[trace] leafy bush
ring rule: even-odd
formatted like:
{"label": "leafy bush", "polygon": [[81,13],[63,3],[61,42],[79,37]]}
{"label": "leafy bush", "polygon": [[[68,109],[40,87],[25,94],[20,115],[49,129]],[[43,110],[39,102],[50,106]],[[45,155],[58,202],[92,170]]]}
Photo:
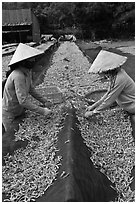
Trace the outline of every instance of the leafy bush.
{"label": "leafy bush", "polygon": [[[135,2],[28,2],[30,3],[24,2],[19,3],[15,2],[2,2],[3,9],[18,9],[22,8],[31,7],[39,20],[41,32],[42,34],[46,34],[55,32],[58,34],[63,33],[72,34],[76,34],[78,38],[90,39],[92,40],[108,38],[134,37],[135,33]],[[74,33],[74,28],[75,30],[76,33]]]}

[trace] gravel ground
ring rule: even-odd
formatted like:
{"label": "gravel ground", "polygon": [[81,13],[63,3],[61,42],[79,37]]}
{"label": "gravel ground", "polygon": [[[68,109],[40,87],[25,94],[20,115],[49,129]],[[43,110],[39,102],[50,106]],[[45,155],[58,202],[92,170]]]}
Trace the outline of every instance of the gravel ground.
{"label": "gravel ground", "polygon": [[[62,127],[61,122],[65,117],[66,113],[64,107],[71,106],[71,102],[77,110],[77,115],[80,122],[79,128],[87,146],[91,148],[91,160],[102,172],[106,174],[111,181],[115,182],[117,191],[119,195],[118,201],[125,202],[134,201],[134,192],[130,188],[130,184],[133,179],[129,176],[134,165],[135,152],[135,148],[131,133],[131,126],[129,118],[122,110],[117,107],[110,110],[105,111],[92,121],[85,120],[83,116],[87,104],[83,101],[77,98],[77,93],[84,93],[90,86],[94,90],[107,88],[108,84],[106,83],[102,84],[98,81],[94,82],[99,76],[86,74],[91,64],[74,43],[63,42],[53,56],[52,64],[46,74],[43,83],[37,87],[39,88],[52,85],[60,86],[67,100],[62,104],[52,107],[53,113],[50,119],[45,118],[36,114],[27,111],[27,115],[16,134],[16,140],[22,140],[27,138],[29,140],[29,144],[25,150],[18,149],[13,156],[6,155],[5,160],[6,164],[3,168],[3,193],[5,196],[5,201],[12,201],[16,202],[23,201],[35,201],[36,198],[42,195],[47,188],[53,183],[58,171],[58,169],[61,164],[61,155],[57,157],[55,152],[59,150],[56,145],[57,138],[57,134]],[[5,56],[3,59],[3,70],[5,71],[12,56]],[[37,138],[37,135],[40,140],[38,141],[31,139],[33,138]]]}
{"label": "gravel ground", "polygon": [[3,81],[6,77],[6,73],[4,72],[8,71],[9,67],[8,69],[8,65],[12,57],[12,55],[10,55],[2,57],[2,79]]}

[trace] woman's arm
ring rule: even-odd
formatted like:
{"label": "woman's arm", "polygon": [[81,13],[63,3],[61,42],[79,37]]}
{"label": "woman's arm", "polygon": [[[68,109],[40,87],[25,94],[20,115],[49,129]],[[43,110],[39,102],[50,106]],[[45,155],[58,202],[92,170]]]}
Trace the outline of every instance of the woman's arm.
{"label": "woman's arm", "polygon": [[107,93],[105,93],[103,97],[92,105],[87,108],[88,111],[92,111],[93,110],[101,104],[105,99],[108,95],[108,90]]}
{"label": "woman's arm", "polygon": [[28,100],[28,92],[26,90],[25,79],[24,75],[18,74],[14,80],[14,85],[16,94],[19,104],[25,108],[37,113],[42,114],[44,114],[44,108],[38,106],[34,104]]}
{"label": "woman's arm", "polygon": [[112,81],[110,81],[109,87],[107,92],[101,99],[91,106],[91,108],[89,107],[90,110],[92,110],[96,109],[97,112],[98,110],[98,112],[108,108],[114,103],[119,95],[122,91],[125,85],[125,80],[122,75],[117,75],[114,86],[112,88],[111,85]]}
{"label": "woman's arm", "polygon": [[48,100],[42,96],[42,95],[37,92],[39,91],[35,91],[37,90],[32,86],[30,88],[29,94],[30,92],[31,97],[32,96],[40,102],[44,104],[47,102],[48,102]]}
{"label": "woman's arm", "polygon": [[122,91],[125,85],[125,81],[123,81],[119,79],[117,80],[116,81],[114,87],[110,90],[107,96],[104,100],[100,105],[100,106],[97,107],[96,110],[99,111],[103,110],[110,107],[110,105],[112,105],[116,100]]}

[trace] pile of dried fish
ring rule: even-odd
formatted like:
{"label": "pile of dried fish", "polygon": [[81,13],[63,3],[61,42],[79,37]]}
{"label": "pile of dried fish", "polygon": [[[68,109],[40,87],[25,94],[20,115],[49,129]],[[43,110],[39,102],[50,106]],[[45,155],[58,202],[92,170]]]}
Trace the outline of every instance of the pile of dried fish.
{"label": "pile of dried fish", "polygon": [[53,182],[58,172],[58,169],[61,164],[61,154],[60,156],[55,153],[59,150],[56,145],[58,133],[63,126],[62,122],[66,116],[65,107],[69,107],[74,106],[76,109],[77,116],[80,123],[79,126],[82,136],[91,152],[91,159],[95,166],[99,168],[104,174],[108,176],[111,181],[115,182],[117,191],[119,195],[118,201],[134,201],[134,192],[131,191],[130,187],[131,179],[130,174],[135,161],[135,150],[134,143],[132,139],[130,121],[128,116],[120,109],[118,107],[104,111],[99,115],[89,120],[88,120],[83,117],[87,104],[85,101],[76,96],[78,93],[83,94],[90,88],[94,90],[107,88],[107,82],[103,84],[98,81],[97,82],[98,76],[96,75],[87,74],[90,64],[87,59],[79,49],[74,42],[63,42],[53,56],[52,63],[45,76],[43,83],[38,86],[38,88],[43,88],[47,86],[57,86],[62,89],[66,98],[65,102],[52,108],[53,114],[49,119],[27,111],[27,116],[24,121],[20,126],[19,130],[16,134],[16,140],[29,139],[29,144],[25,150],[21,149],[15,152],[14,156],[6,155],[5,160],[6,164],[3,168],[3,192],[6,196],[5,201],[34,201],[37,197],[41,196],[44,192]]}
{"label": "pile of dried fish", "polygon": [[61,122],[65,116],[65,112],[63,113],[61,108],[57,107],[59,108],[54,108],[54,113],[50,119],[39,115],[37,115],[28,111],[23,123],[21,124],[18,132],[16,132],[16,140],[21,140],[28,139],[29,143],[26,149],[20,149],[15,152],[13,156],[8,155],[5,157],[5,161],[6,165],[3,168],[3,193],[5,196],[5,201],[12,201],[17,202],[24,201],[34,201],[38,197],[44,194],[44,192],[52,183],[58,173],[58,169],[61,163],[60,162],[62,157],[55,153],[59,151],[56,146],[57,139],[57,135],[61,128],[63,124],[59,122]]}
{"label": "pile of dried fish", "polygon": [[[44,80],[44,82],[38,87],[42,87],[55,85],[64,90],[67,90],[67,94],[73,95],[72,92],[73,91],[75,95],[75,93],[79,93],[83,94],[84,93],[91,87],[93,91],[94,90],[105,88],[108,86],[108,83],[103,83],[105,84],[100,83],[97,79],[99,78],[98,75],[88,73],[89,68],[91,65],[88,60],[83,54],[75,43],[71,42],[64,42],[58,49],[54,55],[53,57],[52,64],[50,68],[46,73]],[[69,91],[72,90],[71,92]]]}
{"label": "pile of dried fish", "polygon": [[116,185],[116,189],[119,195],[118,201],[123,202],[129,202],[134,201],[134,192],[131,191],[130,186],[132,179],[130,175],[135,161],[135,148],[132,136],[132,129],[130,125],[130,120],[128,115],[123,111],[117,108],[109,110],[103,111],[100,115],[92,117],[90,120],[84,119],[80,114],[78,118],[80,122],[79,127],[81,131],[82,136],[85,140],[86,145],[90,148],[91,154],[91,159],[94,165],[99,168],[101,172],[108,176],[109,179]]}

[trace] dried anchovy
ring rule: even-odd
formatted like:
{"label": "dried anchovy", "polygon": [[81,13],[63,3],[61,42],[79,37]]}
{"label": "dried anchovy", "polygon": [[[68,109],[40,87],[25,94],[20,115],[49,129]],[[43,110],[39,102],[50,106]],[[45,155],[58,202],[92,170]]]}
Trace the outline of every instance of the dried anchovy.
{"label": "dried anchovy", "polygon": [[[132,178],[130,178],[130,174],[135,162],[135,149],[134,142],[132,136],[132,130],[129,117],[121,110],[117,108],[103,112],[103,122],[105,118],[105,123],[100,123],[99,120],[102,120],[99,115],[98,120],[89,122],[85,119],[79,115],[78,119],[79,119],[80,123],[79,127],[81,131],[82,135],[85,140],[87,146],[91,148],[91,159],[95,166],[99,168],[101,172],[105,173],[112,182],[115,182],[117,191],[119,195],[118,201],[124,201],[122,202],[130,201],[134,201],[134,194],[130,188],[130,183],[132,182]],[[128,194],[132,194],[132,196],[128,196]]]}

